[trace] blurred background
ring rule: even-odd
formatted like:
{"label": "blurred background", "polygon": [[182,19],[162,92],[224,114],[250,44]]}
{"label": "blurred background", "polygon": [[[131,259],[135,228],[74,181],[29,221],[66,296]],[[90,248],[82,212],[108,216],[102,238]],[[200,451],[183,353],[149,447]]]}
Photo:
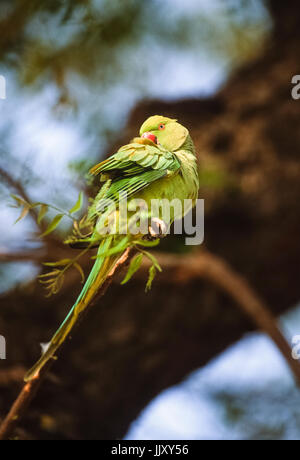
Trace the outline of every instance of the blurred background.
{"label": "blurred background", "polygon": [[[32,202],[43,201],[66,210],[73,206],[81,189],[85,190],[85,205],[97,189],[97,184],[86,183],[88,168],[136,135],[142,122],[150,115],[159,114],[174,117],[189,128],[198,152],[200,168],[200,197],[205,199],[205,250],[217,255],[249,281],[255,291],[265,300],[291,344],[293,335],[300,334],[299,236],[300,232],[300,139],[299,130],[300,102],[291,98],[292,76],[299,73],[300,21],[298,2],[274,0],[169,0],[161,1],[116,0],[0,0],[0,73],[6,80],[6,99],[0,99],[0,331],[7,341],[7,359],[0,361],[0,418],[5,415],[21,384],[23,372],[39,356],[39,342],[47,342],[80,291],[80,274],[71,271],[59,295],[47,299],[36,278],[46,269],[41,263],[69,256],[71,251],[60,243],[71,228],[66,218],[52,235],[39,239],[42,228],[31,213],[14,226],[20,211],[12,207],[12,193]],[[143,270],[128,285],[120,287],[116,282],[82,325],[64,351],[18,429],[18,437],[29,439],[300,439],[300,395],[287,364],[271,340],[253,324],[235,302],[215,283],[200,276],[180,276],[181,264],[185,256],[202,257],[203,248],[184,247],[184,239],[174,236],[161,243],[160,258],[176,254],[177,272],[167,267],[148,295],[144,293],[146,274]],[[82,262],[86,273],[92,265],[88,257]],[[45,221],[53,217],[50,210]]]}

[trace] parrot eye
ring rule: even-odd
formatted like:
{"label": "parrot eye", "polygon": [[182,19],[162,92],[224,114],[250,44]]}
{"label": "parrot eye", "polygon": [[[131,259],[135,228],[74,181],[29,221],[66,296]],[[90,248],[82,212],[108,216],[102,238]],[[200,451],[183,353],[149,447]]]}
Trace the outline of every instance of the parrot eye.
{"label": "parrot eye", "polygon": [[164,130],[165,129],[165,125],[164,124],[160,124],[158,128],[160,130]]}

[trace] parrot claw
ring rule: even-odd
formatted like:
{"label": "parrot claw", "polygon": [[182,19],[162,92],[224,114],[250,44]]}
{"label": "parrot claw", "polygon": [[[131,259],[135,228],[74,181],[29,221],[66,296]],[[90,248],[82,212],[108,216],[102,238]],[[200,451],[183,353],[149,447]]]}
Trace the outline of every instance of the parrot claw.
{"label": "parrot claw", "polygon": [[148,235],[146,235],[146,240],[147,238],[150,242],[158,238],[162,238],[166,236],[167,232],[167,226],[164,221],[158,218],[152,218],[151,220],[151,224],[148,229],[149,231]]}

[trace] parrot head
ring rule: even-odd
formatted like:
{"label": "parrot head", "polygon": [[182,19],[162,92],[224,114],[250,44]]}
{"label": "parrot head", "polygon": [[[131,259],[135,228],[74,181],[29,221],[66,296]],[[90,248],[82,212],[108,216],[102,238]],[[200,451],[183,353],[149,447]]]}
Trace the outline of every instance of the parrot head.
{"label": "parrot head", "polygon": [[148,118],[142,125],[140,129],[140,137],[148,139],[155,143],[162,145],[166,149],[170,151],[175,151],[182,147],[182,146],[186,140],[189,133],[187,129],[177,122],[177,120],[158,115],[155,115]]}

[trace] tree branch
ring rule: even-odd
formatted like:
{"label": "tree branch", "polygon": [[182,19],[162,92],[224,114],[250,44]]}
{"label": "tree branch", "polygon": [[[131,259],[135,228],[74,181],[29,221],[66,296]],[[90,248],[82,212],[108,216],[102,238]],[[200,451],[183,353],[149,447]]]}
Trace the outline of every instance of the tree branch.
{"label": "tree branch", "polygon": [[[292,358],[290,347],[277,325],[277,323],[270,310],[260,298],[248,282],[222,259],[205,250],[200,251],[202,252],[196,254],[180,257],[170,254],[157,253],[156,256],[160,263],[164,268],[164,272],[160,275],[160,279],[166,277],[176,283],[189,281],[192,279],[202,278],[213,283],[227,293],[236,303],[251,319],[258,327],[266,332],[277,346],[293,373],[298,383],[300,383],[300,366],[298,362]],[[35,261],[40,263],[45,255],[42,251],[29,251],[28,252],[12,253],[0,252],[0,262],[19,261]],[[146,269],[149,265],[149,260],[144,260],[143,265]],[[98,295],[103,295],[105,291],[103,286]],[[112,280],[109,275],[106,281],[110,284]]]}
{"label": "tree branch", "polygon": [[[28,195],[22,184],[17,180],[12,177],[7,171],[0,167],[0,175],[3,180],[9,188],[13,189],[20,197],[28,203],[31,203],[30,197]],[[34,223],[38,230],[42,233],[44,232],[46,228],[44,222],[38,223],[38,214],[35,208],[29,208],[29,214],[34,222]],[[52,242],[58,242],[51,233],[50,235],[43,236],[43,240],[48,244]]]}
{"label": "tree branch", "polygon": [[[3,421],[0,426],[0,440],[5,440],[9,438],[17,424],[24,415],[30,403],[34,397],[47,374],[54,361],[55,360],[50,360],[41,370],[38,376],[24,385],[17,398],[13,404],[9,412]],[[116,263],[108,275],[105,281],[102,285],[97,295],[88,308],[83,311],[79,318],[77,325],[78,326],[79,322],[85,317],[97,298],[102,297],[105,293],[110,285],[114,277],[122,271],[128,264],[136,251],[134,248],[128,248],[117,261]],[[61,352],[63,345],[66,341],[66,339],[57,351],[57,354]]]}
{"label": "tree branch", "polygon": [[[199,253],[181,257],[175,255],[159,253],[155,254],[159,262],[165,269],[159,277],[167,276],[177,283],[191,281],[191,279],[204,279],[212,283],[228,294],[235,302],[240,309],[248,316],[257,327],[267,333],[271,339],[278,348],[293,374],[298,385],[300,385],[300,363],[292,358],[290,346],[277,324],[276,320],[268,307],[265,303],[250,285],[246,279],[238,273],[227,263],[221,258],[213,254],[206,250],[202,250]],[[149,265],[149,261],[145,260],[144,265]]]}
{"label": "tree branch", "polygon": [[0,251],[0,263],[13,262],[23,262],[21,261],[28,262],[33,262],[40,263],[44,260],[46,256],[46,252],[42,250],[29,250],[27,251],[20,251],[16,252],[12,251],[13,252]]}
{"label": "tree branch", "polygon": [[[158,253],[154,254],[164,269],[160,275],[160,279],[165,279],[174,283],[186,283],[194,279],[203,279],[212,283],[230,296],[241,310],[261,329],[267,333],[276,345],[293,373],[296,380],[300,385],[300,366],[298,361],[292,359],[290,347],[279,328],[275,319],[264,302],[244,278],[231,267],[221,258],[216,256],[204,249],[199,252],[180,257],[176,255]],[[29,405],[39,388],[53,362],[53,359],[42,369],[38,377],[25,385],[10,410],[7,416],[0,427],[0,440],[8,439],[20,419],[26,412]],[[114,266],[98,293],[97,298],[103,296],[111,283],[128,263],[136,250],[132,249],[127,249]],[[136,275],[144,277],[144,270],[149,268],[149,260],[144,260],[143,265],[144,269]],[[80,322],[94,303],[95,299],[79,318]],[[63,349],[61,345],[59,352]]]}
{"label": "tree branch", "polygon": [[[30,203],[30,199],[21,183],[13,178],[9,173],[2,168],[0,166],[0,175],[5,183],[11,188],[19,194],[21,198],[23,198],[26,202]],[[30,209],[29,213],[32,217],[36,225],[37,225],[36,220],[36,213],[34,209]]]}

